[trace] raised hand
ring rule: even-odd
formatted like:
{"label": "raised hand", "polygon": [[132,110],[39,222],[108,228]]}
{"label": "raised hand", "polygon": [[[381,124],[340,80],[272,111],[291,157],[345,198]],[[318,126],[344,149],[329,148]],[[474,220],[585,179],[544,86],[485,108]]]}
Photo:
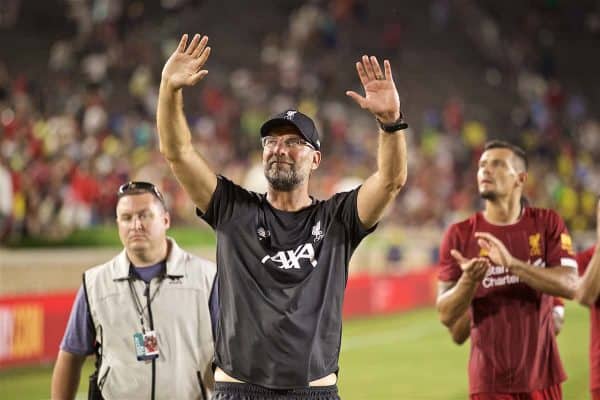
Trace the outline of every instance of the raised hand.
{"label": "raised hand", "polygon": [[356,62],[356,67],[360,81],[363,86],[365,93],[364,97],[353,91],[347,91],[346,94],[354,100],[361,108],[369,110],[372,113],[384,124],[391,124],[397,121],[400,117],[400,101],[397,89],[393,80],[390,64],[388,60],[384,60],[385,75],[381,69],[379,63],[376,57],[372,56],[363,55],[361,62]]}
{"label": "raised hand", "polygon": [[476,232],[474,236],[478,239],[478,243],[480,247],[487,251],[488,257],[494,264],[506,267],[510,270],[513,267],[514,259],[512,255],[505,246],[499,239],[487,232]]}
{"label": "raised hand", "polygon": [[202,69],[210,54],[211,48],[207,46],[208,37],[195,34],[191,42],[187,45],[188,35],[184,34],[181,39],[179,45],[166,62],[162,72],[162,79],[171,89],[176,90],[186,86],[193,86],[208,74],[208,70]]}
{"label": "raised hand", "polygon": [[490,263],[488,259],[484,257],[480,257],[469,259],[465,258],[458,250],[452,248],[451,253],[452,257],[456,260],[463,271],[463,273],[467,278],[473,282],[480,282],[485,276],[490,266]]}

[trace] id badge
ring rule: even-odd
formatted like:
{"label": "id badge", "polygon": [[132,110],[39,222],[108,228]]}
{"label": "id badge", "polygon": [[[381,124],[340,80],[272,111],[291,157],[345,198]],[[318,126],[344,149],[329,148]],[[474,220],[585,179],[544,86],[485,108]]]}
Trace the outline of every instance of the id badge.
{"label": "id badge", "polygon": [[136,356],[138,361],[143,361],[152,360],[157,358],[159,353],[158,348],[158,344],[156,335],[156,331],[149,331],[143,334],[138,332],[133,335],[135,348],[136,352]]}

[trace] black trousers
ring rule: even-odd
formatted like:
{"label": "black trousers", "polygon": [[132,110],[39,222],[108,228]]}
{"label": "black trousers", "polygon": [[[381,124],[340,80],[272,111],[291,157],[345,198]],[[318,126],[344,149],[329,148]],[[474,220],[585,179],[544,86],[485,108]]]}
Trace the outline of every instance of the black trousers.
{"label": "black trousers", "polygon": [[318,387],[311,387],[303,389],[287,389],[281,390],[265,388],[257,385],[242,383],[216,382],[212,400],[340,400],[338,393],[337,385]]}

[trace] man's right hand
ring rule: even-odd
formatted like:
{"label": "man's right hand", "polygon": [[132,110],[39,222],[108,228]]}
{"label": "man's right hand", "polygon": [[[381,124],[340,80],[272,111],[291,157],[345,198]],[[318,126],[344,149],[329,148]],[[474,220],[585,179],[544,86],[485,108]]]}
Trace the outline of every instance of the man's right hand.
{"label": "man's right hand", "polygon": [[185,86],[193,86],[205,77],[209,72],[202,68],[206,62],[211,52],[211,48],[207,46],[208,37],[195,34],[192,40],[187,46],[188,35],[184,34],[181,39],[177,48],[166,62],[162,72],[162,80],[169,88],[175,91]]}
{"label": "man's right hand", "polygon": [[465,258],[458,250],[452,249],[450,253],[460,266],[463,272],[463,277],[473,283],[478,283],[482,281],[491,265],[489,259],[484,257],[480,257],[469,259]]}

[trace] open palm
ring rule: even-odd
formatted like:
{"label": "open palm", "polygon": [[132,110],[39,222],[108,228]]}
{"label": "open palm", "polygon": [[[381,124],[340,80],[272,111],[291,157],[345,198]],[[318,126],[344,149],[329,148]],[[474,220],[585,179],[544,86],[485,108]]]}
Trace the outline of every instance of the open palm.
{"label": "open palm", "polygon": [[475,282],[479,282],[485,277],[489,267],[490,267],[490,263],[488,259],[484,257],[480,257],[469,259],[465,258],[458,250],[452,249],[450,253],[452,257],[456,260],[463,272],[468,278]]}
{"label": "open palm", "polygon": [[193,86],[209,73],[206,69],[202,69],[208,58],[211,50],[207,45],[208,37],[203,35],[202,39],[199,34],[195,35],[189,45],[187,45],[188,35],[184,34],[181,39],[179,45],[169,58],[164,67],[162,73],[163,79],[174,89],[179,89],[185,86]]}
{"label": "open palm", "polygon": [[356,63],[357,72],[366,95],[362,96],[353,91],[347,91],[346,94],[358,103],[360,107],[368,110],[376,116],[381,121],[387,124],[392,123],[398,120],[400,116],[400,100],[392,75],[390,63],[387,59],[384,62],[385,75],[381,69],[377,58],[373,56],[370,57],[365,55],[360,62]]}

